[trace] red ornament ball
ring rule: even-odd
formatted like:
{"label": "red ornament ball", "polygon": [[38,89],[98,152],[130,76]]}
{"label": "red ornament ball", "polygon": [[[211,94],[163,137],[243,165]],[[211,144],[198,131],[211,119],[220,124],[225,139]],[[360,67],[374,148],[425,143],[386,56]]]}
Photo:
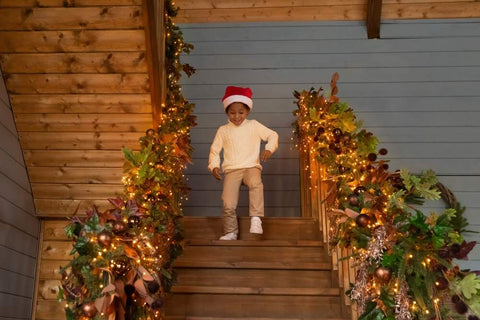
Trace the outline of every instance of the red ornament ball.
{"label": "red ornament ball", "polygon": [[377,267],[374,272],[374,274],[377,280],[382,283],[386,283],[390,281],[391,277],[391,272],[388,268],[382,267]]}
{"label": "red ornament ball", "polygon": [[153,136],[155,134],[155,130],[154,130],[150,128],[151,129],[147,129],[146,132],[146,136]]}
{"label": "red ornament ball", "polygon": [[370,217],[368,215],[364,214],[361,214],[356,217],[356,224],[360,227],[365,227],[369,224],[370,220]]}
{"label": "red ornament ball", "polygon": [[114,237],[112,233],[106,230],[104,230],[97,235],[97,240],[100,245],[105,246],[109,246],[112,242]]}
{"label": "red ornament ball", "polygon": [[82,314],[87,317],[94,317],[97,313],[98,312],[95,306],[95,304],[92,300],[92,302],[87,302],[81,305],[80,309]]}

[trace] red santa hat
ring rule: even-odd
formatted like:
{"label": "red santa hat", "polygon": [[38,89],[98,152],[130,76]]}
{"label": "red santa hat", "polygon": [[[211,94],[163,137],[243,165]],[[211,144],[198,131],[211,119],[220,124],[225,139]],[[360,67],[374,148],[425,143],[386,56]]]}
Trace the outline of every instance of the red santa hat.
{"label": "red santa hat", "polygon": [[253,105],[252,96],[252,92],[250,88],[245,88],[233,86],[227,86],[225,93],[222,99],[223,104],[225,109],[231,104],[235,102],[239,102],[243,103],[249,107],[249,109],[252,109]]}

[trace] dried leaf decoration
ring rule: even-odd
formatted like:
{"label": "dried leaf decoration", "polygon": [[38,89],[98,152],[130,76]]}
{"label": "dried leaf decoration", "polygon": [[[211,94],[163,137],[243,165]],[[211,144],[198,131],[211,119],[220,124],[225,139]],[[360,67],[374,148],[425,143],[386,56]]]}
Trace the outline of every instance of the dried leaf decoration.
{"label": "dried leaf decoration", "polygon": [[[357,120],[352,108],[337,97],[339,74],[333,73],[330,83],[330,97],[325,99],[321,88],[294,92],[298,109],[293,112],[298,119],[294,125],[298,147],[305,157],[309,173],[306,180],[311,190],[327,190],[322,203],[329,220],[329,243],[332,250],[341,248],[340,252],[352,252],[349,256],[338,257],[342,259],[350,259],[357,268],[357,276],[348,295],[357,305],[362,320],[383,319],[411,320],[452,319],[456,316],[447,314],[445,304],[452,297],[459,301],[456,310],[477,312],[480,308],[480,277],[461,270],[454,265],[454,259],[465,258],[476,243],[464,241],[462,233],[466,226],[461,205],[451,200],[447,201],[448,208],[442,212],[425,214],[420,206],[427,200],[431,201],[438,200],[446,188],[437,189],[439,184],[433,171],[429,170],[414,174],[405,169],[390,173],[388,161],[377,157],[388,154],[385,148],[377,150],[379,140],[374,134],[362,128],[362,122]],[[450,193],[447,199],[455,199]]]}

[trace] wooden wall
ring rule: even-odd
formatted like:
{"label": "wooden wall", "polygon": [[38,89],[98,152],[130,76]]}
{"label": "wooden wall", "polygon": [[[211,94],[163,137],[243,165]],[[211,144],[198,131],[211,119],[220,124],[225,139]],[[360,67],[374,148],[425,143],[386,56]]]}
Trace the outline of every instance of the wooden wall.
{"label": "wooden wall", "polygon": [[[59,227],[56,234],[50,235],[48,225],[50,218],[62,218],[72,215],[76,210],[83,215],[85,208],[97,205],[101,209],[107,206],[107,199],[122,191],[121,183],[123,160],[122,147],[139,148],[138,139],[152,124],[152,117],[144,22],[143,0],[58,1],[54,0],[41,1],[1,0],[0,6],[0,63],[4,74],[34,197],[37,216],[44,218],[44,240],[40,249],[39,282],[36,319],[51,319],[61,308],[55,300],[57,281],[52,286],[52,279],[58,279],[57,268],[64,262],[66,251],[59,255],[59,248],[51,244],[52,239],[64,238]],[[27,258],[20,257],[12,262],[18,264]],[[68,251],[71,245],[67,240],[63,249]],[[36,250],[27,257],[35,261]],[[28,213],[34,213],[32,204]],[[24,188],[31,188],[27,181]],[[62,226],[66,220],[58,220]],[[30,311],[30,305],[22,311]]]}
{"label": "wooden wall", "polygon": [[30,177],[38,215],[43,217],[52,216],[62,217],[70,215],[79,207],[80,211],[94,204],[104,207],[107,198],[122,190],[121,181],[123,156],[120,150],[123,146],[138,147],[138,138],[152,123],[145,45],[145,34],[141,0],[127,0],[106,1],[1,1],[0,16],[7,18],[0,20],[0,62],[6,77],[6,83]]}
{"label": "wooden wall", "polygon": [[[341,21],[366,20],[366,12],[367,0],[215,0],[176,0],[177,5],[181,8],[177,19],[179,23],[231,22],[274,21]],[[480,17],[480,2],[473,0],[383,0],[382,11],[382,20],[393,19],[431,19],[454,18],[467,18]]]}
{"label": "wooden wall", "polygon": [[35,215],[35,211],[30,184],[16,129],[12,111],[10,106],[6,89],[0,72],[0,166],[0,294],[0,319],[30,319],[32,310],[39,239],[39,222]]}
{"label": "wooden wall", "polygon": [[[435,170],[443,183],[455,192],[461,202],[468,207],[466,214],[474,230],[480,231],[480,142],[479,133],[480,113],[478,107],[480,103],[480,19],[466,20],[429,20],[387,21],[382,26],[382,39],[367,41],[364,22],[289,22],[209,24],[181,24],[185,39],[195,45],[194,53],[183,59],[198,68],[195,76],[183,82],[183,93],[196,104],[199,125],[191,131],[195,149],[194,165],[188,170],[192,188],[192,195],[185,209],[188,215],[204,211],[214,215],[221,212],[221,185],[211,177],[206,169],[209,145],[217,127],[226,121],[219,99],[226,85],[252,86],[255,106],[250,116],[276,129],[280,134],[280,151],[266,164],[264,177],[266,192],[267,215],[283,215],[275,207],[288,208],[294,199],[298,199],[298,156],[292,149],[290,123],[294,120],[290,112],[294,109],[292,91],[322,86],[326,87],[333,72],[340,72],[339,96],[350,103],[365,126],[379,137],[382,146],[388,149],[392,169],[410,168],[414,173],[431,168]],[[480,269],[480,248],[477,247],[471,257],[463,266]],[[478,234],[474,234],[468,239],[480,241]],[[241,204],[246,212],[246,196]]]}

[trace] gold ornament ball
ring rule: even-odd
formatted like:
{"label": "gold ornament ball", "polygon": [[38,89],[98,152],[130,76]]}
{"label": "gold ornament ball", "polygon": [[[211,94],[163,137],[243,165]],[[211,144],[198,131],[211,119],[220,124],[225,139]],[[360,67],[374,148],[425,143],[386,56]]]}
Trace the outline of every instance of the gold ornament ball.
{"label": "gold ornament ball", "polygon": [[97,313],[98,312],[93,301],[91,302],[87,302],[81,305],[81,311],[84,316],[89,317],[94,317]]}
{"label": "gold ornament ball", "polygon": [[390,281],[391,277],[391,272],[388,268],[382,267],[377,267],[374,272],[375,276],[379,282],[386,283]]}

